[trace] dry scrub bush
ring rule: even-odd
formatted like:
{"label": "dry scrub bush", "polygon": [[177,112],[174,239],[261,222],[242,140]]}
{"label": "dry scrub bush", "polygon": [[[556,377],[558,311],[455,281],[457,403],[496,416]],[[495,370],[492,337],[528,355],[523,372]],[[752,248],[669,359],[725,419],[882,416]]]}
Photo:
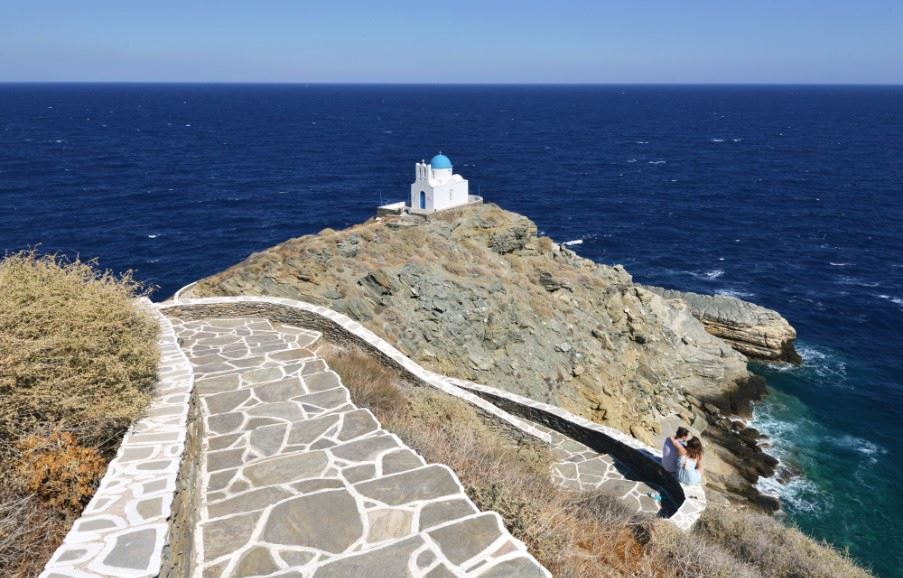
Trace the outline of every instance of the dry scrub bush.
{"label": "dry scrub bush", "polygon": [[77,511],[93,495],[95,486],[102,476],[106,467],[106,462],[96,449],[80,446],[71,432],[53,432],[48,435],[29,435],[18,443],[20,455],[16,468],[16,472],[26,492],[37,494],[51,509],[68,508]]}
{"label": "dry scrub bush", "polygon": [[825,543],[814,540],[796,529],[786,527],[772,517],[760,513],[732,510],[724,507],[710,506],[704,513],[696,527],[696,533],[716,542],[723,544],[733,552],[735,556],[755,566],[768,569],[771,576],[792,576],[806,578],[841,576],[852,578],[867,577],[869,573],[856,565],[845,552],[836,549]]}
{"label": "dry scrub bush", "polygon": [[463,276],[467,274],[467,265],[459,256],[454,258],[446,258],[441,261],[441,265],[447,272],[457,276]]}
{"label": "dry scrub bush", "polygon": [[133,308],[132,298],[142,289],[128,274],[121,277],[97,270],[93,263],[67,262],[55,256],[40,257],[32,251],[8,256],[0,264],[0,399],[0,439],[7,442],[44,424],[52,424],[56,430],[77,431],[77,437],[83,444],[108,450],[148,400],[155,374],[158,355],[155,342],[158,329],[155,320]]}
{"label": "dry scrub bush", "polygon": [[330,354],[329,363],[332,369],[342,376],[344,382],[355,384],[352,394],[355,401],[360,406],[370,408],[375,414],[385,415],[405,405],[405,397],[398,388],[392,384],[393,372],[371,356],[354,356],[346,354]]}
{"label": "dry scrub bush", "polygon": [[[558,578],[591,578],[615,576],[693,578],[697,577],[752,578],[767,576],[869,576],[829,549],[763,516],[770,524],[752,519],[749,526],[744,526],[744,515],[722,517],[720,511],[711,510],[706,515],[721,522],[704,521],[694,533],[683,533],[664,520],[634,515],[618,500],[601,492],[579,493],[566,492],[552,482],[549,472],[552,458],[547,447],[534,440],[515,436],[513,432],[481,417],[472,406],[437,391],[406,383],[395,370],[385,366],[375,357],[356,350],[330,349],[324,353],[329,364],[340,376],[358,405],[371,408],[385,428],[396,434],[430,462],[447,464],[454,470],[478,508],[499,512],[512,534],[525,543],[532,554]],[[762,552],[752,557],[743,549],[762,531],[758,545],[794,559],[794,566],[783,564]],[[830,561],[825,573],[815,569],[814,562],[798,559],[811,556]]]}
{"label": "dry scrub bush", "polygon": [[11,570],[3,576],[27,576],[36,575],[89,498],[126,429],[148,401],[155,378],[158,355],[156,344],[158,328],[153,318],[135,308],[132,300],[144,290],[128,275],[118,276],[96,269],[94,262],[68,261],[56,256],[40,256],[31,251],[6,256],[0,263],[0,478],[6,482],[0,505],[0,568]]}
{"label": "dry scrub bush", "polygon": [[545,236],[537,237],[537,244],[538,250],[542,253],[548,253],[553,251],[557,244],[550,238]]}
{"label": "dry scrub bush", "polygon": [[41,498],[34,494],[21,494],[8,487],[0,487],[0,567],[3,571],[4,578],[23,578],[37,576],[42,570],[44,565],[59,545],[69,525],[59,513],[48,508]]}

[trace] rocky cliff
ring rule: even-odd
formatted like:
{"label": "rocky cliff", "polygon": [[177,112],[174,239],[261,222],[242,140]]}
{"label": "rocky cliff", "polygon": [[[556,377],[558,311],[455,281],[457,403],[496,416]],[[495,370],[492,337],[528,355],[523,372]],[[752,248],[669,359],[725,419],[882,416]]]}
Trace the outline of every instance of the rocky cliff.
{"label": "rocky cliff", "polygon": [[736,350],[753,359],[798,363],[802,361],[793,344],[796,338],[796,330],[777,312],[731,296],[709,295],[671,290],[647,285],[647,289],[669,300],[678,301],[674,305],[679,307],[682,302],[691,314],[701,322],[709,333],[726,341]]}
{"label": "rocky cliff", "polygon": [[664,298],[651,289],[634,284],[625,269],[596,264],[538,235],[531,220],[493,205],[476,205],[434,215],[429,219],[406,216],[376,218],[341,231],[330,230],[286,241],[192,287],[191,296],[255,294],[289,297],[327,306],[355,318],[425,366],[442,373],[499,387],[559,406],[649,442],[679,420],[703,432],[711,447],[707,466],[709,487],[732,497],[742,496],[761,501],[751,486],[759,475],[769,475],[775,464],[756,447],[756,434],[724,416],[745,411],[750,399],[763,394],[764,386],[746,370],[746,358],[717,336],[712,336],[682,301]]}

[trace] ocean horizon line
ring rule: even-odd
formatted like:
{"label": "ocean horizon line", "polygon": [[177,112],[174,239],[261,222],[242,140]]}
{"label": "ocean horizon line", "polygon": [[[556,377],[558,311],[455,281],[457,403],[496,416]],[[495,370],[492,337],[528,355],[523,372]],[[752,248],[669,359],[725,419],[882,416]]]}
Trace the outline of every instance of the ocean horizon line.
{"label": "ocean horizon line", "polygon": [[131,85],[212,86],[352,86],[443,87],[683,87],[728,88],[747,87],[760,88],[775,87],[786,88],[790,87],[811,88],[851,87],[898,88],[903,87],[903,83],[854,83],[786,82],[712,82],[549,82],[394,82],[388,81],[358,82],[310,81],[203,81],[133,80],[0,80],[0,86],[72,85]]}

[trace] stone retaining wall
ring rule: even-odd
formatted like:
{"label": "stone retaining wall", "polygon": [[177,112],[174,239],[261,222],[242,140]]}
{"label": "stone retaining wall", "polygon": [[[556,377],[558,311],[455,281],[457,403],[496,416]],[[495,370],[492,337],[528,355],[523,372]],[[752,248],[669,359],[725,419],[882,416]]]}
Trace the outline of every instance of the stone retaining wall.
{"label": "stone retaining wall", "polygon": [[425,369],[368,329],[345,315],[324,307],[290,299],[254,296],[197,298],[181,298],[181,290],[174,301],[158,305],[169,314],[187,319],[211,316],[232,317],[260,315],[275,321],[318,330],[330,341],[356,345],[373,354],[414,381],[437,388],[476,406],[484,413],[550,444],[549,435],[533,426],[530,421],[543,424],[572,438],[597,451],[611,455],[650,481],[664,488],[678,509],[669,519],[680,529],[687,530],[695,523],[707,503],[701,487],[684,486],[662,468],[658,451],[619,431],[590,421],[559,408],[494,388],[436,374]]}
{"label": "stone retaining wall", "polygon": [[679,509],[668,519],[683,530],[688,530],[698,518],[707,503],[704,492],[700,486],[685,486],[661,467],[661,454],[635,439],[619,431],[585,419],[560,408],[532,400],[512,393],[487,386],[453,378],[446,379],[460,387],[474,392],[509,412],[543,424],[599,452],[613,456],[650,482],[663,488]]}
{"label": "stone retaining wall", "polygon": [[158,381],[154,397],[141,418],[134,423],[126,434],[115,457],[110,463],[97,491],[46,566],[40,578],[82,578],[99,576],[133,578],[153,577],[159,574],[164,550],[170,539],[170,520],[177,479],[186,442],[186,427],[193,381],[192,368],[179,347],[171,325],[165,317],[154,309],[149,300],[142,299],[139,306],[152,310],[160,325]]}

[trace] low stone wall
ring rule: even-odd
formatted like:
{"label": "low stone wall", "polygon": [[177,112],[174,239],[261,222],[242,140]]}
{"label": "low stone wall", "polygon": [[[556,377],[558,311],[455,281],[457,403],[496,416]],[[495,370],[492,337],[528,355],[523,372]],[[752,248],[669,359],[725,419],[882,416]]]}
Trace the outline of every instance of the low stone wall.
{"label": "low stone wall", "polygon": [[141,305],[156,314],[161,330],[159,341],[160,361],[155,395],[142,417],[135,422],[124,437],[116,456],[110,463],[97,491],[46,566],[41,578],[82,578],[89,576],[136,578],[153,577],[159,574],[164,550],[170,539],[170,520],[177,479],[186,442],[186,426],[193,383],[192,368],[181,350],[169,321],[145,299]]}
{"label": "low stone wall", "polygon": [[324,307],[289,299],[253,296],[197,298],[182,298],[180,290],[174,301],[158,305],[170,315],[190,319],[213,316],[230,317],[257,315],[279,322],[318,330],[330,341],[355,345],[373,354],[414,381],[434,387],[477,406],[481,411],[547,443],[551,442],[549,435],[533,426],[530,421],[543,424],[596,450],[613,456],[653,483],[663,487],[678,509],[670,519],[679,529],[687,530],[695,523],[705,506],[705,494],[701,487],[683,486],[662,468],[658,451],[619,431],[597,424],[559,408],[487,386],[447,377],[426,370],[368,329],[346,316]]}
{"label": "low stone wall", "polygon": [[532,400],[512,393],[487,386],[449,377],[450,382],[464,389],[472,391],[508,411],[549,427],[599,452],[610,455],[623,463],[646,480],[663,488],[679,509],[668,519],[681,529],[687,530],[695,523],[707,503],[704,492],[700,486],[684,486],[662,467],[660,453],[637,440],[619,431],[585,419],[560,408]]}
{"label": "low stone wall", "polygon": [[510,414],[475,394],[438,379],[436,375],[424,369],[374,333],[348,317],[327,308],[289,299],[249,296],[188,299],[163,303],[157,306],[168,315],[188,320],[216,317],[235,317],[262,316],[274,321],[318,331],[329,341],[357,346],[380,358],[383,363],[401,372],[413,382],[437,388],[448,394],[461,399],[477,407],[480,411],[513,427],[525,434],[538,438],[547,443],[551,442],[549,435],[526,421]]}

